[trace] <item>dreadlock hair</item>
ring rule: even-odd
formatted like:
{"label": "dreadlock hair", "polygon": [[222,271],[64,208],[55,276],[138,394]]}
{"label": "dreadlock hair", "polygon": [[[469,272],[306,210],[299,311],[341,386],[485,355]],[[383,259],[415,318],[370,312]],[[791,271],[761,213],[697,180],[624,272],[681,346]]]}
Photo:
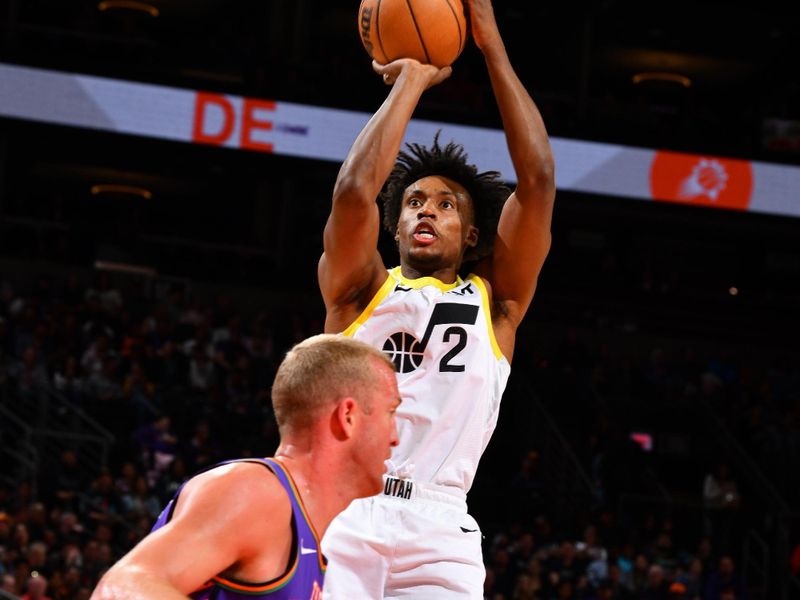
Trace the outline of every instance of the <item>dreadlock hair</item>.
{"label": "dreadlock hair", "polygon": [[443,147],[439,144],[440,131],[435,135],[432,147],[415,144],[406,144],[407,151],[401,151],[381,195],[384,213],[383,222],[384,228],[394,236],[396,232],[405,190],[412,184],[422,178],[433,175],[447,177],[463,186],[471,198],[474,214],[474,225],[479,229],[478,244],[473,248],[468,248],[464,257],[465,262],[475,261],[492,254],[501,210],[511,192],[509,188],[499,181],[500,173],[496,171],[478,172],[476,166],[468,163],[468,156],[463,146],[451,141]]}

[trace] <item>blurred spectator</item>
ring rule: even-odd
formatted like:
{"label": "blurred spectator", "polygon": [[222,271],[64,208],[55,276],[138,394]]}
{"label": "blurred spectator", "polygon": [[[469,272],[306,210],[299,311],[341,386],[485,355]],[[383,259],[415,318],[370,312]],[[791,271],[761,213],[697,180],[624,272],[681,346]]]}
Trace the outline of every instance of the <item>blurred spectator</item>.
{"label": "blurred spectator", "polygon": [[601,582],[601,588],[607,588],[606,597],[615,600],[628,600],[634,597],[630,588],[623,584],[622,570],[619,565],[613,561],[608,564],[608,578]]}
{"label": "blurred spectator", "polygon": [[536,598],[537,600],[542,599],[545,591],[545,584],[543,567],[539,558],[535,556],[529,560],[520,578],[524,575],[525,579],[524,583],[520,586],[518,582],[518,587],[521,597],[525,597]]}
{"label": "blurred spectator", "polygon": [[110,349],[109,334],[102,330],[93,337],[95,338],[83,354],[81,361],[81,366],[86,374],[91,378],[91,376],[102,372],[107,359],[113,357],[115,353]]}
{"label": "blurred spectator", "polygon": [[749,600],[749,595],[746,587],[740,575],[736,572],[733,558],[729,555],[724,555],[719,559],[718,568],[709,574],[705,587],[703,596],[703,600],[731,600],[732,597],[736,600]]}
{"label": "blurred spectator", "polygon": [[57,538],[63,546],[80,544],[84,533],[84,529],[75,512],[65,511],[58,516],[58,523]]}
{"label": "blurred spectator", "polygon": [[741,501],[737,484],[732,477],[729,465],[724,461],[719,461],[713,472],[706,474],[703,485],[703,498],[706,521],[705,526],[707,535],[711,536],[714,545],[718,550],[726,552],[731,550],[733,532],[737,529],[737,522]]}
{"label": "blurred spectator", "polygon": [[98,271],[95,280],[95,285],[87,290],[85,295],[87,299],[96,297],[103,311],[111,315],[115,314],[122,308],[123,302],[122,294],[113,286],[108,272],[102,271]]}
{"label": "blurred spectator", "polygon": [[661,531],[657,536],[651,552],[653,563],[658,565],[668,572],[674,572],[678,565],[678,560],[673,543],[670,531]]}
{"label": "blurred spectator", "polygon": [[677,581],[684,585],[686,592],[686,596],[692,600],[701,598],[704,586],[704,573],[702,561],[698,558],[692,558],[687,569],[681,569],[676,578]]}
{"label": "blurred spectator", "polygon": [[184,449],[183,454],[187,461],[189,470],[193,472],[199,471],[218,462],[221,458],[220,450],[211,433],[210,426],[207,421],[199,421],[195,427],[193,435]]}
{"label": "blurred spectator", "polygon": [[135,521],[142,516],[155,521],[162,509],[160,500],[152,493],[146,477],[141,475],[137,477],[134,489],[122,495],[121,502],[126,518],[131,521]]}
{"label": "blurred spectator", "polygon": [[512,480],[511,487],[514,492],[512,496],[516,504],[514,516],[521,519],[524,515],[531,515],[538,514],[544,508],[544,484],[539,474],[540,453],[533,448],[525,454],[520,464],[520,469]]}
{"label": "blurred spectator", "polygon": [[253,398],[251,391],[250,378],[250,356],[242,336],[241,327],[241,318],[238,314],[229,319],[226,327],[217,329],[214,333],[215,345],[215,351],[214,362],[219,380],[224,387],[229,409],[239,415],[245,416],[251,411]]}
{"label": "blurred spectator", "polygon": [[8,545],[11,538],[11,519],[8,513],[4,510],[5,504],[0,501],[0,547],[4,547]]}
{"label": "blurred spectator", "polygon": [[45,492],[47,498],[52,501],[59,507],[65,509],[76,509],[78,493],[84,489],[84,476],[82,468],[79,466],[77,452],[69,447],[61,451],[60,462],[49,469],[45,468],[45,475],[42,479],[40,486]]}
{"label": "blurred spectator", "polygon": [[639,596],[642,600],[667,600],[669,593],[669,583],[666,579],[664,570],[659,564],[651,564],[648,570],[646,582]]}
{"label": "blurred spectator", "polygon": [[25,518],[30,534],[32,540],[37,541],[41,541],[45,539],[48,533],[47,518],[47,513],[43,503],[38,501],[32,503],[28,506]]}
{"label": "blurred spectator", "polygon": [[535,579],[525,572],[518,577],[512,596],[513,600],[541,600],[541,582]]}
{"label": "blurred spectator", "polygon": [[15,598],[18,591],[17,582],[14,574],[10,573],[4,573],[0,578],[0,590],[1,590]]}
{"label": "blurred spectator", "polygon": [[521,572],[526,570],[530,564],[532,560],[535,560],[535,544],[533,534],[526,532],[520,535],[512,547],[512,556],[514,563],[514,567],[517,572]]}
{"label": "blurred spectator", "polygon": [[182,350],[186,356],[193,356],[196,351],[212,360],[214,356],[214,346],[210,336],[210,329],[206,320],[202,319],[196,323],[194,336],[183,343]]}
{"label": "blurred spectator", "polygon": [[515,585],[517,574],[512,563],[508,549],[504,546],[495,549],[492,557],[492,561],[494,576],[494,591],[508,597],[512,596]]}
{"label": "blurred spectator", "polygon": [[487,566],[484,581],[484,587],[483,596],[484,600],[493,600],[497,594],[495,590],[495,585],[496,585],[494,569]]}
{"label": "blurred spectator", "polygon": [[199,344],[195,344],[191,349],[188,373],[188,385],[194,390],[201,391],[205,391],[209,390],[216,380],[215,366],[204,347]]}
{"label": "blurred spectator", "polygon": [[584,574],[587,562],[578,556],[575,546],[571,541],[562,541],[556,548],[549,553],[546,562],[546,568],[548,572],[548,580],[551,594],[555,593],[560,599],[567,590],[562,584],[569,581],[572,585],[568,586],[569,594],[574,593],[575,585]]}
{"label": "blurred spectator", "polygon": [[668,596],[669,600],[690,600],[690,596],[688,595],[686,586],[682,582],[675,581],[669,585],[668,590]]}
{"label": "blurred spectator", "polygon": [[52,600],[46,593],[48,586],[48,581],[44,576],[36,574],[31,576],[27,581],[25,591],[19,600]]}
{"label": "blurred spectator", "polygon": [[25,557],[29,571],[38,573],[47,577],[52,576],[53,569],[48,563],[48,545],[41,541],[35,541],[29,546]]}
{"label": "blurred spectator", "polygon": [[649,575],[650,563],[646,555],[638,552],[633,563],[632,578],[632,591],[638,596],[645,590],[649,579]]}
{"label": "blurred spectator", "polygon": [[92,371],[88,378],[87,385],[87,393],[94,399],[101,403],[109,403],[121,399],[123,390],[118,380],[117,368],[118,364],[116,358],[109,355],[103,359],[100,369]]}
{"label": "blurred spectator", "polygon": [[155,488],[163,506],[174,496],[180,486],[191,474],[186,468],[186,460],[179,455],[169,466],[167,470],[162,474],[156,483]]}
{"label": "blurred spectator", "polygon": [[42,357],[36,347],[32,345],[26,348],[22,353],[22,360],[13,369],[12,375],[16,381],[21,391],[35,391],[46,387],[49,380],[46,367]]}
{"label": "blurred spectator", "polygon": [[588,525],[584,530],[584,538],[575,544],[577,555],[587,564],[586,571],[588,582],[592,587],[597,588],[602,581],[608,578],[608,570],[607,551],[600,543],[597,534],[597,527],[593,525]]}
{"label": "blurred spectator", "polygon": [[122,466],[120,470],[120,476],[115,479],[115,488],[118,494],[123,495],[131,492],[134,490],[138,476],[136,465],[131,461],[126,461]]}
{"label": "blurred spectator", "polygon": [[131,363],[129,372],[125,377],[122,387],[122,393],[128,400],[134,411],[136,424],[141,425],[157,415],[157,410],[154,404],[156,390],[155,385],[148,377],[140,362],[136,361]]}
{"label": "blurred spectator", "polygon": [[555,589],[555,594],[552,596],[553,600],[576,600],[576,595],[575,584],[571,579],[558,580]]}
{"label": "blurred spectator", "polygon": [[121,500],[115,489],[113,478],[108,468],[102,468],[98,476],[92,483],[89,489],[82,498],[82,513],[88,515],[92,520],[105,522],[117,520],[122,513],[122,505]]}
{"label": "blurred spectator", "polygon": [[86,390],[86,384],[79,370],[79,365],[76,357],[72,355],[68,355],[61,365],[57,368],[53,376],[53,385],[56,390],[61,393],[74,402],[79,402]]}
{"label": "blurred spectator", "polygon": [[147,466],[149,482],[154,483],[163,472],[168,468],[170,463],[174,460],[178,445],[178,439],[171,430],[171,418],[167,415],[162,415],[154,421],[138,430],[135,434],[135,439],[138,444],[142,463]]}

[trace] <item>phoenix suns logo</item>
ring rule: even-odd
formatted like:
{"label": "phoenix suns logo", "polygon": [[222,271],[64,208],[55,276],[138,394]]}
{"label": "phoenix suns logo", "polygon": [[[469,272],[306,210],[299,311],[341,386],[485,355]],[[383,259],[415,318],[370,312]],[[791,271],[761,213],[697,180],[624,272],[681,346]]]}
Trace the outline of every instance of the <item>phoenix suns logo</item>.
{"label": "phoenix suns logo", "polygon": [[745,161],[661,151],[656,153],[650,173],[651,195],[657,200],[702,206],[742,210],[748,210],[753,190],[753,176],[751,163]]}

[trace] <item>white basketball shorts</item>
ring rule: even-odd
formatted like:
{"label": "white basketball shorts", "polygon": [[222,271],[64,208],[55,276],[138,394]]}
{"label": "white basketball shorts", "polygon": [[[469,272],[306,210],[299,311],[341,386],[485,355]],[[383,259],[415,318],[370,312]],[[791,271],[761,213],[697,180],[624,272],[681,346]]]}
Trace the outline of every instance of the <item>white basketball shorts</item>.
{"label": "white basketball shorts", "polygon": [[384,494],[355,501],[331,523],[322,542],[323,552],[329,561],[323,588],[323,600],[374,600],[399,598],[425,600],[479,600],[483,598],[484,569],[481,546],[482,535],[476,521],[466,511],[466,503],[461,499],[414,482],[386,477]]}

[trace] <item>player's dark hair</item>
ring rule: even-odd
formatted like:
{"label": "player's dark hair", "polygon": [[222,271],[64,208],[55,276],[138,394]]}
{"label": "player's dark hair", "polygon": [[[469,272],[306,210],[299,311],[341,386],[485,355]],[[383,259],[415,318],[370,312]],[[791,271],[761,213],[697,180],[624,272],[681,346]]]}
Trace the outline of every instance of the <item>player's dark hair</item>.
{"label": "player's dark hair", "polygon": [[436,133],[432,146],[428,147],[418,144],[406,144],[407,151],[400,151],[395,166],[386,183],[385,189],[381,196],[384,214],[383,220],[384,228],[394,236],[398,224],[404,192],[412,184],[422,178],[435,175],[446,177],[462,185],[471,197],[474,214],[474,225],[479,229],[478,244],[473,248],[468,248],[464,257],[465,263],[478,260],[492,253],[501,210],[510,193],[510,189],[499,180],[500,173],[496,171],[478,172],[476,166],[468,163],[468,156],[463,146],[451,141],[443,147],[439,144],[440,131]]}

